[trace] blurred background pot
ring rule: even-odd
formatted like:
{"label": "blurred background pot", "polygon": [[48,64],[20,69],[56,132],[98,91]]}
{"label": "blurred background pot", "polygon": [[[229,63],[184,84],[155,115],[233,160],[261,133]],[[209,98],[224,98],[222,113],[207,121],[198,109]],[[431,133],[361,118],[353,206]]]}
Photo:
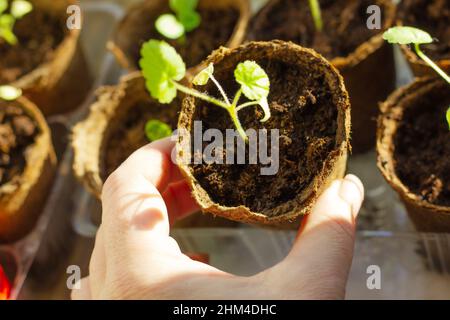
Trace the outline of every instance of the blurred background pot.
{"label": "blurred background pot", "polygon": [[450,86],[441,79],[431,78],[422,78],[407,86],[399,89],[389,97],[387,101],[381,105],[382,113],[378,120],[377,146],[378,156],[378,166],[387,181],[399,195],[417,229],[423,232],[450,232],[450,132],[445,119],[445,114],[450,102]]}
{"label": "blurred background pot", "polygon": [[[312,48],[329,60],[341,73],[344,78],[346,87],[349,94],[352,107],[352,143],[353,153],[362,153],[375,147],[376,119],[378,111],[378,102],[384,101],[389,94],[395,89],[395,66],[392,48],[387,45],[382,38],[383,31],[392,26],[395,18],[395,7],[391,0],[354,0],[320,1],[324,25],[322,32],[317,32],[312,17],[307,0],[271,0],[252,20],[249,29],[248,40],[270,40],[277,39],[294,42],[305,47]],[[377,5],[381,8],[382,20],[381,29],[370,30],[367,26],[366,22],[369,17],[366,9],[372,5]]]}
{"label": "blurred background pot", "polygon": [[0,188],[0,243],[10,243],[25,237],[33,228],[44,207],[52,183],[56,168],[56,158],[52,144],[50,132],[43,116],[36,106],[26,98],[21,97],[12,102],[0,101],[0,120],[2,135],[0,143],[2,162],[7,158],[11,159],[8,165],[1,165],[2,176]]}
{"label": "blurred background pot", "polygon": [[156,20],[162,14],[171,12],[167,0],[145,0],[130,7],[126,15],[119,25],[112,39],[108,46],[114,54],[122,67],[132,71],[139,68],[138,63],[140,56],[140,49],[143,43],[150,39],[162,39],[171,43],[181,55],[189,68],[193,68],[199,64],[215,49],[221,46],[235,47],[241,44],[245,36],[250,15],[250,6],[248,0],[199,0],[198,10],[202,17],[202,22],[198,28],[186,35],[185,45],[176,40],[169,41],[159,34],[154,26]]}
{"label": "blurred background pot", "polygon": [[79,40],[80,30],[75,29],[69,30],[65,23],[69,16],[66,12],[69,5],[77,5],[78,1],[68,0],[30,0],[34,8],[32,12],[16,22],[14,29],[19,41],[17,45],[11,46],[0,39],[0,53],[2,57],[0,64],[0,84],[11,84],[24,90],[24,94],[37,105],[45,116],[66,113],[72,111],[83,102],[91,86],[92,82]]}

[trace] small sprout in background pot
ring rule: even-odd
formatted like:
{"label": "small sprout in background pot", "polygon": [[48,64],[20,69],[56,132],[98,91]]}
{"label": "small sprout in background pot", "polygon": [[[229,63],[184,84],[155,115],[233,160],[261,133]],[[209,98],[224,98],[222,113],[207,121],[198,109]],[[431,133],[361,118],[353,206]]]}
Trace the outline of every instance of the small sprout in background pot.
{"label": "small sprout in background pot", "polygon": [[[446,82],[450,84],[450,77],[436,64],[427,56],[424,54],[420,48],[420,44],[428,44],[433,42],[432,36],[427,32],[417,28],[406,26],[399,26],[388,29],[383,35],[383,38],[392,44],[414,45],[414,49],[418,56],[440,75]],[[450,129],[450,107],[447,111],[446,117]]]}
{"label": "small sprout in background pot", "polygon": [[173,132],[170,126],[167,124],[161,121],[152,119],[147,122],[145,126],[145,131],[147,138],[150,142],[152,142],[171,136]]}
{"label": "small sprout in background pot", "polygon": [[21,96],[22,94],[22,90],[8,85],[3,85],[1,86],[0,87],[0,99],[2,99],[6,101],[11,101],[15,100]]}
{"label": "small sprout in background pot", "polygon": [[8,11],[8,0],[0,0],[0,38],[2,38],[11,45],[16,45],[18,41],[16,36],[13,31],[14,26],[17,20],[22,18],[33,10],[33,6],[29,1],[23,0],[15,0],[10,3]]}
{"label": "small sprout in background pot", "polygon": [[155,25],[157,31],[165,37],[172,40],[183,39],[187,33],[193,31],[200,25],[201,21],[200,14],[195,10],[198,4],[198,0],[170,0],[169,3],[171,10],[176,14],[163,14],[156,20]]}
{"label": "small sprout in background pot", "polygon": [[449,131],[450,129],[450,107],[449,107],[446,113],[446,117],[449,127]]}
{"label": "small sprout in background pot", "polygon": [[[235,126],[243,140],[247,141],[247,136],[242,126],[238,116],[238,112],[247,107],[259,105],[264,111],[265,115],[261,122],[267,121],[271,116],[267,98],[269,94],[270,82],[266,73],[255,61],[246,61],[238,64],[234,72],[235,79],[241,86],[239,90],[235,93],[234,97],[231,101],[222,87],[213,75],[215,67],[211,64],[204,69],[194,78],[193,83],[200,86],[205,85],[211,80],[218,89],[223,99],[217,99],[199,91],[185,86],[177,82],[184,78],[186,71],[185,63],[175,49],[164,41],[150,40],[141,48],[141,55],[140,66],[146,81],[146,86],[153,98],[157,99],[161,103],[169,103],[173,101],[177,95],[177,91],[179,91],[218,106],[226,110],[229,114]],[[239,105],[239,100],[243,94],[249,101]]]}
{"label": "small sprout in background pot", "polygon": [[309,0],[309,4],[311,12],[315,25],[317,31],[321,32],[323,29],[323,22],[322,18],[320,5],[319,0]]}

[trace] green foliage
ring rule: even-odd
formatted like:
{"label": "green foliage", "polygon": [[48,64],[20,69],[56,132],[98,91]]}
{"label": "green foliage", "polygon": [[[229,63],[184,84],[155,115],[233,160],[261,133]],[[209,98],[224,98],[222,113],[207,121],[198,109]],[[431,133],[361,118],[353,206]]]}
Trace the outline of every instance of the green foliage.
{"label": "green foliage", "polygon": [[[436,64],[427,56],[424,54],[420,48],[420,44],[428,44],[433,42],[432,36],[427,32],[417,28],[406,26],[399,26],[388,29],[383,35],[383,39],[387,40],[389,43],[396,44],[413,44],[416,52],[418,56],[440,75],[446,82],[450,84],[450,77]],[[450,129],[450,107],[446,114],[447,121]]]}
{"label": "green foliage", "polygon": [[239,64],[235,70],[235,78],[237,82],[241,85],[241,89],[243,93],[248,99],[253,101],[257,101],[259,105],[264,109],[265,115],[263,121],[267,121],[270,117],[270,110],[268,105],[267,98],[269,94],[270,88],[270,83],[269,78],[265,71],[254,61],[246,61]]}
{"label": "green foliage", "polygon": [[193,80],[193,84],[201,86],[202,85],[206,85],[210,79],[214,72],[214,67],[212,63],[210,64],[198,74],[197,74]]}
{"label": "green foliage", "polygon": [[22,90],[8,85],[4,85],[0,86],[0,99],[6,100],[7,101],[11,101],[15,100],[22,95]]}
{"label": "green foliage", "polygon": [[179,22],[175,16],[171,14],[164,14],[159,17],[155,23],[155,26],[159,33],[163,34],[166,38],[173,39],[177,39],[181,37],[185,34],[185,30],[183,25]]}
{"label": "green foliage", "polygon": [[139,63],[144,76],[146,80],[146,86],[153,98],[157,99],[161,103],[171,103],[175,98],[177,94],[177,90],[173,81],[179,81],[185,76],[186,68],[181,56],[176,51],[176,50],[164,41],[160,41],[152,39],[144,44],[141,50],[141,58]]}
{"label": "green foliage", "polygon": [[383,39],[387,40],[390,44],[425,44],[432,43],[433,39],[430,34],[420,29],[412,27],[404,26],[399,26],[388,29],[383,35]]}
{"label": "green foliage", "polygon": [[10,3],[8,11],[8,0],[0,0],[0,38],[2,38],[11,45],[17,44],[18,40],[13,31],[14,26],[17,20],[22,18],[33,10],[33,6],[29,1],[23,0],[14,0]]}
{"label": "green foliage", "polygon": [[177,15],[169,14],[163,14],[156,20],[155,25],[158,32],[169,39],[178,39],[184,37],[186,33],[195,30],[200,25],[201,21],[200,14],[195,10],[198,4],[198,0],[170,0],[169,3],[171,10]]}
{"label": "green foliage", "polygon": [[173,132],[170,126],[167,124],[163,122],[158,120],[152,119],[147,122],[145,126],[145,132],[148,140],[151,142],[155,141],[171,136]]}
{"label": "green foliage", "polygon": [[[227,110],[237,129],[242,138],[246,140],[247,136],[239,121],[238,112],[243,109],[250,106],[260,105],[264,111],[265,115],[261,122],[267,121],[270,117],[270,111],[267,98],[269,94],[270,86],[269,78],[265,71],[254,61],[246,61],[239,63],[234,72],[235,79],[242,86],[235,95],[231,103],[222,87],[213,75],[215,67],[211,64],[194,77],[193,84],[201,86],[206,84],[211,80],[217,87],[224,100],[217,99],[206,94],[178,83],[182,79],[186,72],[185,65],[180,56],[176,53],[175,49],[163,41],[150,40],[141,48],[141,56],[140,65],[145,78],[147,88],[153,97],[162,103],[171,103],[176,96],[178,90],[223,108]],[[239,105],[239,99],[243,93],[250,101]]]}
{"label": "green foliage", "polygon": [[315,26],[317,31],[322,31],[323,27],[323,22],[321,12],[320,3],[319,5],[319,0],[309,0],[309,4],[311,12],[314,22]]}
{"label": "green foliage", "polygon": [[449,131],[450,129],[450,107],[449,107],[446,113],[446,119],[449,126]]}

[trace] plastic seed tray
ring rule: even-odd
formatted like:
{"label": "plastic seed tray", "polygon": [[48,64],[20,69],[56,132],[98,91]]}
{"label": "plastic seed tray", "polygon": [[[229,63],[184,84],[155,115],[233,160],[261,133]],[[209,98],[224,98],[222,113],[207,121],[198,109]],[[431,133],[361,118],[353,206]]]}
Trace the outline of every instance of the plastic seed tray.
{"label": "plastic seed tray", "polygon": [[[360,175],[366,187],[366,199],[359,218],[354,260],[348,284],[347,298],[354,299],[450,299],[450,235],[424,234],[415,232],[402,205],[393,191],[385,182],[376,167],[376,157],[374,151],[350,158],[348,171]],[[24,239],[12,245],[0,246],[0,298],[17,299],[33,262],[37,257],[38,248],[55,241],[53,229],[66,219],[69,228],[76,233],[77,238],[92,239],[97,229],[91,221],[92,213],[99,213],[99,205],[71,175],[72,150],[67,146],[67,136],[72,125],[85,115],[94,97],[93,92],[75,114],[48,119],[52,129],[60,164],[59,171],[46,207],[34,231]],[[211,265],[239,275],[251,275],[275,264],[284,258],[291,248],[296,232],[261,229],[247,226],[235,229],[174,229],[173,234],[185,252],[207,255]],[[84,15],[82,40],[92,73],[96,76],[95,89],[102,84],[116,84],[122,72],[105,48],[107,41],[117,22],[124,13],[124,5],[134,1],[118,1],[83,0],[82,4]],[[411,73],[397,51],[398,86],[411,81]],[[367,282],[370,266],[378,266],[381,273],[381,288],[369,289]],[[253,4],[255,11],[266,0],[254,0]],[[34,297],[29,291],[24,297]]]}

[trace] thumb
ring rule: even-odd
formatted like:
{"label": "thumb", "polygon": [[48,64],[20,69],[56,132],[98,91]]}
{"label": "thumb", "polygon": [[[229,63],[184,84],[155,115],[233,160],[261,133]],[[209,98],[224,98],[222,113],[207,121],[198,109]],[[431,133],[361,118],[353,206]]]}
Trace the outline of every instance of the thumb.
{"label": "thumb", "polygon": [[337,294],[340,295],[344,293],[348,275],[352,262],[355,233],[355,221],[362,204],[364,196],[364,189],[360,180],[355,175],[348,175],[343,179],[334,181],[330,187],[322,194],[309,216],[305,218],[299,232],[298,236],[290,253],[284,262],[289,268],[290,272],[299,273],[298,276],[309,275],[309,281],[318,284],[330,280],[325,285],[330,288],[338,289]]}

